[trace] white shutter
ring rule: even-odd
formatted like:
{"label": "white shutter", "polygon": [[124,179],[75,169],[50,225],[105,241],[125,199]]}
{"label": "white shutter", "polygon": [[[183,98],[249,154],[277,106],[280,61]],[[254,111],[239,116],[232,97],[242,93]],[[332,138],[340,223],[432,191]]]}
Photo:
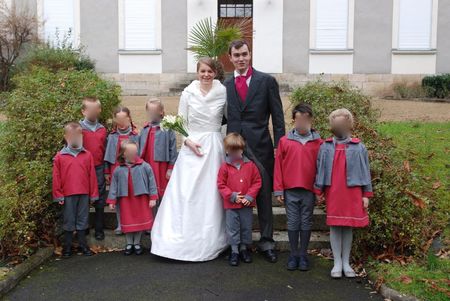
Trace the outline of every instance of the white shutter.
{"label": "white shutter", "polygon": [[316,49],[347,49],[348,17],[349,8],[348,5],[348,0],[317,0],[316,5],[316,46],[315,44]]}
{"label": "white shutter", "polygon": [[124,37],[125,35],[124,43],[125,49],[132,50],[151,50],[156,48],[155,23],[156,14],[155,7],[155,0],[124,0]]}
{"label": "white shutter", "polygon": [[69,31],[71,35],[68,41],[73,43],[74,39],[74,5],[73,0],[44,0],[43,14],[44,16],[44,31],[45,39],[54,45],[59,46],[67,37],[68,39]]}
{"label": "white shutter", "polygon": [[399,28],[398,49],[431,49],[432,6],[432,0],[400,0],[399,13]]}

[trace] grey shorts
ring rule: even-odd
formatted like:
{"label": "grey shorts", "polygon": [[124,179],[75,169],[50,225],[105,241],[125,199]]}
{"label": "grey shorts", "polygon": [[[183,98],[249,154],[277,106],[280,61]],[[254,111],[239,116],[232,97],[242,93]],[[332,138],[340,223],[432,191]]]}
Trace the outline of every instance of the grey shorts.
{"label": "grey shorts", "polygon": [[252,226],[253,210],[250,206],[245,208],[237,209],[227,209],[225,213],[226,217],[226,231],[228,243],[230,245],[236,245],[243,244],[250,245],[252,242]]}
{"label": "grey shorts", "polygon": [[64,198],[63,215],[63,230],[67,231],[84,230],[88,228],[89,210],[89,195],[73,195]]}
{"label": "grey shorts", "polygon": [[104,166],[103,164],[95,167],[96,176],[98,185],[99,198],[96,202],[95,200],[94,206],[97,208],[101,208],[105,206],[106,202],[106,184],[104,170]]}
{"label": "grey shorts", "polygon": [[305,230],[311,230],[312,226],[313,213],[315,202],[315,198],[314,193],[308,190],[300,188],[293,189],[288,189],[284,191],[284,196],[286,213],[287,217],[287,226],[288,230],[294,231]]}

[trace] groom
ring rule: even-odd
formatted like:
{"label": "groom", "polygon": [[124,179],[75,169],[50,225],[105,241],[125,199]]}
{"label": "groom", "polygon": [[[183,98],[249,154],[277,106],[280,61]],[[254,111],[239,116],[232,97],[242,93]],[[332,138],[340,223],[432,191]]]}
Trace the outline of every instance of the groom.
{"label": "groom", "polygon": [[247,147],[246,154],[258,167],[262,178],[262,188],[256,200],[261,237],[258,246],[268,261],[273,263],[277,261],[277,255],[274,249],[272,203],[272,190],[274,162],[274,147],[269,132],[269,118],[272,117],[272,121],[275,145],[275,149],[279,140],[285,133],[284,115],[278,85],[275,79],[268,74],[256,70],[250,66],[251,53],[247,42],[243,40],[236,40],[229,45],[229,58],[235,68],[234,75],[223,82],[227,90],[227,133],[236,132],[242,135],[246,140]]}

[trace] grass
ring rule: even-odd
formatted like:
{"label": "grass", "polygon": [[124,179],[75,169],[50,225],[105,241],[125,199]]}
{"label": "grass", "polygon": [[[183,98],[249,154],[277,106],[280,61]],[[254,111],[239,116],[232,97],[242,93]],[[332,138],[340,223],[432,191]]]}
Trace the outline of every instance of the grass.
{"label": "grass", "polygon": [[401,157],[404,161],[407,169],[409,168],[412,176],[418,179],[419,189],[426,196],[435,201],[430,204],[446,215],[441,217],[448,221],[450,209],[450,122],[437,123],[401,122],[387,122],[381,124],[379,128],[380,131],[393,139],[397,146],[397,155]]}
{"label": "grass", "polygon": [[[441,237],[444,246],[448,251],[450,239],[449,214],[450,210],[450,122],[436,123],[402,122],[385,122],[378,127],[380,131],[393,139],[397,147],[396,155],[401,157],[404,161],[405,169],[418,179],[416,188],[428,199],[427,205],[433,208],[442,225]],[[409,264],[403,265],[396,263],[373,263],[374,273],[377,278],[381,277],[388,286],[401,292],[425,300],[433,301],[450,300],[450,261],[448,257],[439,258],[430,251],[428,255]]]}

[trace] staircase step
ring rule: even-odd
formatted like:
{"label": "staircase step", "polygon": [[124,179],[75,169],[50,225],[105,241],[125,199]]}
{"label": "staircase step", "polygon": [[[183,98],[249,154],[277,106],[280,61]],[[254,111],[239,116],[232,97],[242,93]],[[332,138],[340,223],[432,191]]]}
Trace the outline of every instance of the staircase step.
{"label": "staircase step", "polygon": [[[285,207],[273,207],[273,229],[276,231],[282,231],[287,230]],[[312,231],[328,231],[329,228],[326,224],[326,215],[324,211],[319,208],[315,208],[314,211]],[[115,229],[117,226],[116,216],[115,212],[110,210],[109,207],[105,207],[105,229]],[[257,211],[255,207],[253,214],[253,229],[259,229]],[[90,224],[92,227],[94,220],[94,213],[95,209],[91,208],[90,220]]]}
{"label": "staircase step", "polygon": [[[113,230],[105,230],[105,238],[103,241],[99,241],[95,240],[93,231],[91,231],[87,238],[89,246],[94,249],[101,248],[99,249],[116,250],[123,249],[125,245],[125,235],[115,235]],[[309,249],[317,249],[330,248],[329,241],[329,233],[324,231],[313,231],[311,235],[311,240],[309,245]],[[273,237],[276,243],[276,248],[280,251],[287,251],[291,248],[289,248],[288,236],[286,231],[275,231]],[[145,248],[149,249],[150,245],[150,235],[142,235],[142,244]],[[253,232],[253,236],[254,246],[256,246],[260,236],[259,232]]]}

